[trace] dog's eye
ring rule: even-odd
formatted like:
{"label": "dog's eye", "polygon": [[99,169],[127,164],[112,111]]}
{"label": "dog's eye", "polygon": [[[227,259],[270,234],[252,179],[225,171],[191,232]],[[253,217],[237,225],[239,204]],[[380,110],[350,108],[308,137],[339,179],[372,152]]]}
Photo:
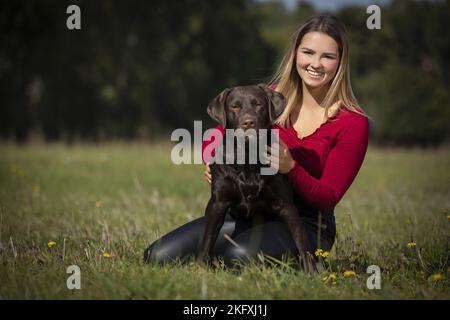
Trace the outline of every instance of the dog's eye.
{"label": "dog's eye", "polygon": [[241,106],[237,104],[235,104],[230,107],[234,110],[237,110],[241,108]]}
{"label": "dog's eye", "polygon": [[263,104],[261,102],[257,100],[253,100],[252,103],[254,106],[260,106]]}

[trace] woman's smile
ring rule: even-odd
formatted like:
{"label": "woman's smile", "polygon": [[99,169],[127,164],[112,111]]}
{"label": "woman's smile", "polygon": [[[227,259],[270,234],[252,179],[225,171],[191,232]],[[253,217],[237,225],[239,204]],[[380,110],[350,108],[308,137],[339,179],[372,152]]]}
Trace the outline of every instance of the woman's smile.
{"label": "woman's smile", "polygon": [[319,72],[308,69],[306,70],[309,76],[314,79],[319,79],[323,78],[324,74],[323,72]]}

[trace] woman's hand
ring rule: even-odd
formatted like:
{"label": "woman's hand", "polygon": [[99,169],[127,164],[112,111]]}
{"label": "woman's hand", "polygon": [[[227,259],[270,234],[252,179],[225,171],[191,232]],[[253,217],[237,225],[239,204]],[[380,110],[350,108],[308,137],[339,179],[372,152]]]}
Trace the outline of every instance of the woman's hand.
{"label": "woman's hand", "polygon": [[[272,144],[272,147],[267,146],[269,160],[272,164],[272,166],[278,166],[278,171],[283,174],[288,173],[293,167],[295,163],[287,147],[283,141],[279,140],[279,143]],[[206,164],[205,173],[204,171],[206,181],[211,185],[212,178],[210,169],[209,162]]]}
{"label": "woman's hand", "polygon": [[212,178],[210,169],[209,165],[209,161],[206,165],[205,173],[205,177],[208,183],[211,184]]}
{"label": "woman's hand", "polygon": [[278,171],[283,174],[287,174],[293,167],[295,163],[287,147],[283,141],[279,139],[279,142],[272,145],[271,147],[267,145],[268,155],[269,159],[273,167],[274,166],[278,166]]}

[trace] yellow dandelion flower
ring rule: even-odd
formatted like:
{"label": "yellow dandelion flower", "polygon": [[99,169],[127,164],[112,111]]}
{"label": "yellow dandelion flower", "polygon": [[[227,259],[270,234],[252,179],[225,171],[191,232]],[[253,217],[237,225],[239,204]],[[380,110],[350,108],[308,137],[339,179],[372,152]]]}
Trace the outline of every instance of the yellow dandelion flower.
{"label": "yellow dandelion flower", "polygon": [[100,208],[102,204],[101,201],[97,201],[95,204],[96,209],[97,208]]}
{"label": "yellow dandelion flower", "polygon": [[49,248],[51,248],[57,245],[57,243],[53,241],[49,241],[47,245],[48,245]]}
{"label": "yellow dandelion flower", "polygon": [[343,273],[344,277],[356,277],[356,273],[354,271],[348,270]]}
{"label": "yellow dandelion flower", "polygon": [[321,281],[326,282],[331,281],[335,281],[337,278],[336,274],[332,273],[330,274],[325,276],[321,278]]}
{"label": "yellow dandelion flower", "polygon": [[449,219],[450,221],[450,215],[447,215],[447,219]]}
{"label": "yellow dandelion flower", "polygon": [[324,249],[317,249],[316,248],[315,255],[319,257],[319,256],[324,258],[328,257],[330,253],[327,251],[322,250]]}
{"label": "yellow dandelion flower", "polygon": [[323,250],[322,249],[318,249],[315,251],[315,255],[318,256],[322,256],[323,252]]}
{"label": "yellow dandelion flower", "polygon": [[440,281],[444,278],[443,277],[440,273],[435,273],[437,274],[433,274],[431,277],[432,280],[436,282]]}
{"label": "yellow dandelion flower", "polygon": [[416,243],[414,242],[410,242],[406,244],[408,245],[407,246],[410,248],[416,247]]}
{"label": "yellow dandelion flower", "polygon": [[106,258],[111,258],[113,255],[107,252],[105,252],[101,255]]}

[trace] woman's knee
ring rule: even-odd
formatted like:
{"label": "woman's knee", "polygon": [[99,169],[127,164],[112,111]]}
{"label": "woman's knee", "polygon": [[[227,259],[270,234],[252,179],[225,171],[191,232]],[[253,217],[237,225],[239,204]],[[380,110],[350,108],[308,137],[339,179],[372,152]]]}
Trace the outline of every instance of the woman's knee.
{"label": "woman's knee", "polygon": [[155,250],[154,245],[155,244],[151,244],[144,252],[144,261],[145,263],[149,263],[156,262],[155,260],[159,258],[162,255],[157,251],[159,250]]}
{"label": "woman's knee", "polygon": [[162,244],[160,241],[156,241],[150,245],[144,252],[144,262],[147,263],[163,264],[167,262],[172,261],[174,258],[171,254],[169,250],[164,246]]}
{"label": "woman's knee", "polygon": [[241,246],[230,246],[225,252],[223,256],[225,266],[230,267],[238,266],[243,264],[247,264],[249,262],[253,259],[255,255],[251,253],[249,249],[247,247]]}

